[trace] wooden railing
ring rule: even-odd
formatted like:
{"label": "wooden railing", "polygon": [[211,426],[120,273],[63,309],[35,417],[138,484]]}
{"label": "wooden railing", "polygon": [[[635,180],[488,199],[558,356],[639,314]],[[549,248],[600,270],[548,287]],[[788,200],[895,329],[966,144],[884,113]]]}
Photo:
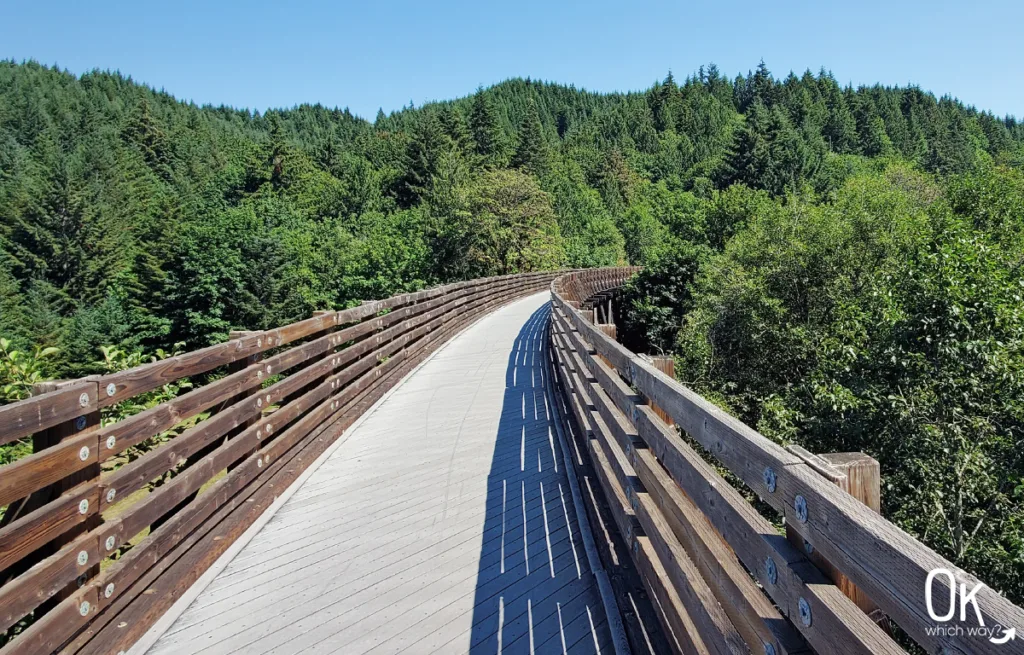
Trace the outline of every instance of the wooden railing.
{"label": "wooden railing", "polygon": [[[600,480],[618,528],[668,631],[682,652],[727,653],[905,653],[892,636],[891,621],[929,653],[1024,653],[1024,634],[1003,643],[1005,632],[970,635],[981,619],[987,628],[1024,629],[1024,611],[984,585],[975,595],[979,616],[968,602],[966,620],[959,620],[962,589],[952,590],[945,574],[932,576],[932,607],[940,616],[948,613],[954,592],[956,616],[945,623],[930,617],[926,595],[929,572],[947,569],[969,594],[980,582],[904,532],[846,491],[875,475],[868,466],[849,478],[833,464],[856,465],[865,458],[818,458],[795,447],[786,450],[663,373],[655,363],[624,348],[614,340],[614,326],[596,324],[591,298],[606,303],[607,293],[631,275],[631,268],[572,272],[553,281],[550,355],[565,411]],[[775,511],[792,535],[789,540],[775,522],[759,513],[741,492],[719,473],[724,468]]]}
{"label": "wooden railing", "polygon": [[[3,655],[63,652],[104,655],[126,651],[320,454],[407,372],[460,329],[502,304],[549,287],[552,272],[474,280],[403,295],[345,310],[319,312],[312,318],[274,330],[238,333],[228,342],[113,374],[50,384],[28,400],[0,407],[0,446],[32,435],[34,453],[0,468],[0,507],[7,506],[0,532],[0,632],[8,631],[9,643],[0,650]],[[123,404],[188,376],[195,387],[171,399],[113,422],[109,415]]]}

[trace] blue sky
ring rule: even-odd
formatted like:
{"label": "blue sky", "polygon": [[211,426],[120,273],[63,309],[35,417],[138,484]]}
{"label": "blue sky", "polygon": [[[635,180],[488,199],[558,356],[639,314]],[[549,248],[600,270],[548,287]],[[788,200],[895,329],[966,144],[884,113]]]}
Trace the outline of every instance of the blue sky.
{"label": "blue sky", "polygon": [[148,2],[144,1],[8,2],[0,10],[0,59],[34,59],[79,73],[94,69],[115,69],[185,100],[262,110],[308,102],[343,107],[372,120],[379,106],[387,112],[409,104],[466,95],[477,87],[517,76],[561,82],[599,91],[644,89],[670,69],[680,78],[713,60],[728,75],[754,68],[762,57],[776,76],[826,66],[843,83],[917,84],[940,95],[948,93],[982,109],[1024,117],[1024,4],[1021,0],[933,1],[779,2],[630,2],[597,0],[575,4],[533,0],[511,2],[461,1],[322,2],[312,1]]}

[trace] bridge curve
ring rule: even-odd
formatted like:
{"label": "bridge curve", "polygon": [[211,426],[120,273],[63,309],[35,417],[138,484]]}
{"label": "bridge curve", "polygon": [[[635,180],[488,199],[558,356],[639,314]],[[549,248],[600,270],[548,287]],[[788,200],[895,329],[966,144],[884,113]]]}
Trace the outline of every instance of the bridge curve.
{"label": "bridge curve", "polygon": [[148,652],[154,655],[253,653],[384,653],[613,652],[607,616],[587,554],[548,397],[544,346],[548,316],[547,293],[521,299],[488,315],[444,346],[353,426],[269,520],[194,599]]}

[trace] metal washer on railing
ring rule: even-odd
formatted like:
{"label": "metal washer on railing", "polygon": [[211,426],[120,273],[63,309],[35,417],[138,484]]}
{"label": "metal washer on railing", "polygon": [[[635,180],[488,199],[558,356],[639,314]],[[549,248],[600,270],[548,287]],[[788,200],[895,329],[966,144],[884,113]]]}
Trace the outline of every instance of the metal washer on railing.
{"label": "metal washer on railing", "polygon": [[810,605],[806,599],[800,596],[798,603],[799,612],[801,621],[805,627],[810,627],[812,623],[812,617]]}
{"label": "metal washer on railing", "polygon": [[808,519],[808,508],[806,499],[801,495],[798,494],[794,500],[794,509],[798,520],[802,523],[806,523]]}

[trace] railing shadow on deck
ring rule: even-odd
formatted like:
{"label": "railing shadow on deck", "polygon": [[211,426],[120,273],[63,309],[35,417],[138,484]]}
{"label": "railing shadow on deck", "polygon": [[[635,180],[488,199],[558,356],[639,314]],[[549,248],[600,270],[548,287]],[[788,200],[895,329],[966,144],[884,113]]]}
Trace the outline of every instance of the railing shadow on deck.
{"label": "railing shadow on deck", "polygon": [[607,644],[606,620],[579,535],[576,516],[564,472],[562,451],[552,425],[545,389],[548,380],[543,349],[550,308],[547,303],[530,317],[516,338],[508,360],[505,391],[488,483],[487,505],[473,613],[473,625],[468,649],[471,654],[593,652]]}

